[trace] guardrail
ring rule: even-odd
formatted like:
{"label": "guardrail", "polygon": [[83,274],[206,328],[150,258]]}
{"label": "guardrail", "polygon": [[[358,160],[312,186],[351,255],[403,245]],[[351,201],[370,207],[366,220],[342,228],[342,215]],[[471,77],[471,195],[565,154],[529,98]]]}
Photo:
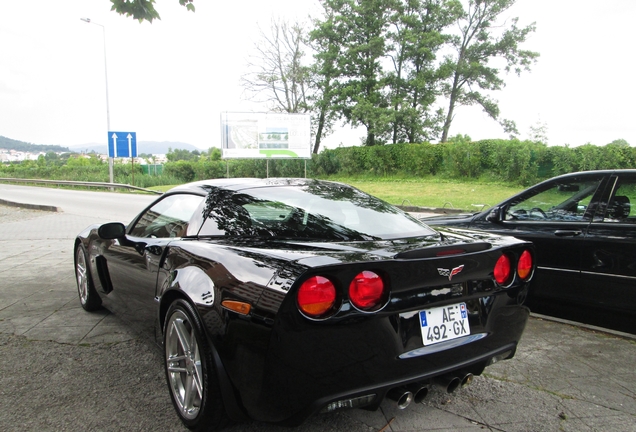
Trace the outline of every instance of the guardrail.
{"label": "guardrail", "polygon": [[0,182],[9,183],[20,183],[43,184],[48,184],[68,186],[98,187],[101,188],[120,188],[139,191],[156,194],[162,194],[162,192],[124,184],[101,182],[90,182],[72,181],[56,180],[34,179],[8,178],[0,178]]}

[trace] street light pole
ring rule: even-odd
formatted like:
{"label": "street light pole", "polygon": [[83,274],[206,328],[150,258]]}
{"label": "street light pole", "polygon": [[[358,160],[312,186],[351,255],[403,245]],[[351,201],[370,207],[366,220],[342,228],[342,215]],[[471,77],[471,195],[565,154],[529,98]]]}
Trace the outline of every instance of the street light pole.
{"label": "street light pole", "polygon": [[[91,18],[80,18],[83,22],[94,24],[101,27],[103,32],[103,43],[104,59],[105,79],[106,101],[107,127],[107,135],[110,130],[110,123],[109,100],[107,66],[106,41],[105,26],[94,22],[89,19]],[[109,155],[109,171],[110,183],[114,183],[113,164],[113,157]],[[107,151],[109,143],[108,138],[107,139]]]}

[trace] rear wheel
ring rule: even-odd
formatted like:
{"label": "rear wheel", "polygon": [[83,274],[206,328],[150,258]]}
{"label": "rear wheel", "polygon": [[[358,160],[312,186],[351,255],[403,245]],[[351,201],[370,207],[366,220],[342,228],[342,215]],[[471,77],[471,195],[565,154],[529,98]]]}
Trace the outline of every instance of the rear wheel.
{"label": "rear wheel", "polygon": [[101,299],[95,290],[88,265],[88,261],[84,247],[80,244],[78,244],[75,253],[75,270],[80,302],[83,308],[88,311],[93,311],[98,310],[101,306]]}
{"label": "rear wheel", "polygon": [[202,326],[198,316],[190,304],[183,300],[177,300],[171,304],[166,317],[164,332],[165,370],[171,397],[174,407],[182,421],[187,427],[193,430],[203,430],[220,429],[228,424],[228,419],[223,404],[215,368],[211,351],[204,336]]}

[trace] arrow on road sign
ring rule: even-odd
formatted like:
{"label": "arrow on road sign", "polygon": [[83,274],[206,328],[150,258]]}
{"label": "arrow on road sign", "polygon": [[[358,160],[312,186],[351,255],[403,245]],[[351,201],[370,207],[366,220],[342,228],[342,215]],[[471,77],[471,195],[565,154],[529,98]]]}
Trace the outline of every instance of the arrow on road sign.
{"label": "arrow on road sign", "polygon": [[113,158],[116,157],[137,157],[136,132],[118,132],[108,131],[108,149],[109,157]]}

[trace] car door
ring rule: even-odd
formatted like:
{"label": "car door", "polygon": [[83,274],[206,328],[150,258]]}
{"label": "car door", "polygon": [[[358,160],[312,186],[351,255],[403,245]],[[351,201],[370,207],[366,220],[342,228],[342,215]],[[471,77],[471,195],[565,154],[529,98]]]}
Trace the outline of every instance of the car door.
{"label": "car door", "polygon": [[606,176],[600,173],[585,173],[568,177],[561,176],[551,181],[542,183],[505,203],[493,212],[497,212],[497,217],[476,218],[471,227],[513,236],[532,241],[536,248],[537,271],[531,290],[531,295],[540,297],[573,300],[578,299],[580,294],[581,276],[580,268],[583,246],[588,228],[596,211],[597,198],[602,192]]}
{"label": "car door", "polygon": [[108,296],[112,303],[112,308],[125,319],[143,331],[154,332],[154,300],[156,293],[158,272],[167,247],[173,241],[184,236],[189,222],[196,209],[201,205],[204,198],[198,195],[181,193],[169,195],[151,205],[128,227],[125,238],[115,240],[104,254],[108,267],[112,289]]}
{"label": "car door", "polygon": [[636,173],[619,173],[612,176],[605,189],[598,214],[589,226],[583,251],[582,273],[587,282],[585,289],[587,297],[602,308],[636,313],[636,208],[632,207],[636,200]]}

